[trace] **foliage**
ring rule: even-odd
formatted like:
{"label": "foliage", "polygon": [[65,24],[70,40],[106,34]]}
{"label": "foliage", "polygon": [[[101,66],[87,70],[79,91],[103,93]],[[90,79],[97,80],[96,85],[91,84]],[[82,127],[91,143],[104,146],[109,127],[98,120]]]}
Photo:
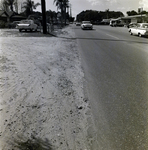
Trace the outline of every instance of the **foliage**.
{"label": "foliage", "polygon": [[5,28],[6,26],[6,22],[2,20],[0,20],[0,28]]}
{"label": "foliage", "polygon": [[109,9],[103,12],[103,11],[88,10],[84,11],[83,11],[77,15],[76,20],[79,21],[88,20],[92,22],[100,22],[104,19],[110,18],[114,18],[123,17],[124,16],[122,12],[118,11],[118,12],[113,11],[109,11]]}
{"label": "foliage", "polygon": [[48,23],[52,23],[53,25],[54,20],[58,19],[57,18],[57,13],[54,11],[49,10],[45,12],[47,13],[46,14]]}
{"label": "foliage", "polygon": [[[69,6],[69,0],[54,0],[55,5],[56,3],[57,9],[60,9],[61,11],[61,24],[63,24],[63,18],[66,26],[66,21],[67,17],[66,12],[66,8],[70,7]],[[69,14],[68,15],[69,17]]]}
{"label": "foliage", "polygon": [[25,10],[26,16],[28,16],[33,13],[33,9],[35,9],[41,4],[39,3],[34,3],[34,1],[30,0],[26,0],[23,4],[24,6],[22,7],[26,9]]}
{"label": "foliage", "polygon": [[139,12],[139,13],[133,10],[132,11],[128,11],[126,12],[128,16],[130,16],[142,14],[148,14],[148,12],[144,10],[141,12]]}
{"label": "foliage", "polygon": [[15,2],[15,0],[5,0],[6,5],[10,6],[10,10],[13,11],[13,6]]}
{"label": "foliage", "polygon": [[16,5],[16,0],[1,0],[1,2],[0,6],[1,10],[8,11],[9,10],[14,11],[14,5]]}
{"label": "foliage", "polygon": [[138,15],[138,13],[136,11],[132,10],[133,11],[128,11],[126,12],[128,16]]}

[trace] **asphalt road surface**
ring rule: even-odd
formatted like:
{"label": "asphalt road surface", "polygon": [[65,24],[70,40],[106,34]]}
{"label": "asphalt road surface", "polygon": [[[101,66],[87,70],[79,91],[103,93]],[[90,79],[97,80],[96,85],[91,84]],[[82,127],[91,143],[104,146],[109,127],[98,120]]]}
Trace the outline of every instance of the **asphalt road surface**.
{"label": "asphalt road surface", "polygon": [[91,103],[95,123],[97,128],[98,141],[98,150],[148,150],[148,82],[148,38],[141,38],[136,36],[132,36],[128,33],[128,29],[123,27],[98,26],[94,26],[94,30],[81,30],[80,26],[75,26],[74,24],[73,28],[76,34],[77,39],[80,46],[80,52],[82,60],[82,64],[85,74],[85,78],[86,92]]}

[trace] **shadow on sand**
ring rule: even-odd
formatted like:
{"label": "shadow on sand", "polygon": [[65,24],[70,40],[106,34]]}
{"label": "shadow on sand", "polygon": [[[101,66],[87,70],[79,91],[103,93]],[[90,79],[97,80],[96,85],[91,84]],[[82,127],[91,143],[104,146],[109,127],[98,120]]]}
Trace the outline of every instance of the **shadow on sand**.
{"label": "shadow on sand", "polygon": [[12,150],[17,150],[15,149],[20,150],[53,150],[53,147],[50,143],[48,139],[42,140],[44,139],[38,138],[34,137],[36,136],[31,136],[31,138],[29,139],[26,138],[21,136],[18,136],[16,140],[15,138],[13,142],[11,142],[11,144],[13,148]]}

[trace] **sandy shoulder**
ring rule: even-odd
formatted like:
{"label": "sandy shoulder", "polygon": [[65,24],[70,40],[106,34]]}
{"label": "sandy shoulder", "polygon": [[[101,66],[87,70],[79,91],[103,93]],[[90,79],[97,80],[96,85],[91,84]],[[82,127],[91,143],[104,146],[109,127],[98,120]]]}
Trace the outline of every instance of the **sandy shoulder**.
{"label": "sandy shoulder", "polygon": [[43,140],[47,139],[55,150],[89,150],[96,145],[95,129],[91,112],[89,101],[84,93],[84,89],[83,85],[84,79],[84,74],[81,65],[81,63],[76,39],[70,39],[70,37],[75,37],[74,33],[70,27],[63,29],[60,36],[68,37],[69,39],[64,38],[52,37],[0,37],[1,46],[0,49],[0,150],[7,150],[17,144],[13,141],[25,141],[32,138],[32,135]]}

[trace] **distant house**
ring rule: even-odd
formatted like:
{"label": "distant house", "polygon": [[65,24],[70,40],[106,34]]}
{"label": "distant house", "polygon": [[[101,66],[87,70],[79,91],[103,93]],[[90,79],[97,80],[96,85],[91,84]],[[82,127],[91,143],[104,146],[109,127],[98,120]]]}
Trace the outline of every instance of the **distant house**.
{"label": "distant house", "polygon": [[16,15],[12,15],[10,18],[10,22],[16,21],[20,21],[28,18],[24,17],[26,16],[22,16],[18,14],[14,14]]}
{"label": "distant house", "polygon": [[8,11],[0,10],[0,27],[7,27],[7,24],[14,21],[19,21],[27,18],[25,17],[20,15],[14,12],[10,11]]}
{"label": "distant house", "polygon": [[0,10],[0,20],[2,21],[6,21],[7,23],[8,13],[7,15],[6,11]]}
{"label": "distant house", "polygon": [[[123,26],[125,25],[125,26],[129,24],[130,23],[147,23],[148,21],[148,14],[144,14],[140,15],[135,15],[131,16],[121,17],[115,19],[115,18],[110,19],[110,25],[113,26],[120,26],[118,25]],[[102,22],[106,22],[107,20],[108,19],[103,19]]]}

